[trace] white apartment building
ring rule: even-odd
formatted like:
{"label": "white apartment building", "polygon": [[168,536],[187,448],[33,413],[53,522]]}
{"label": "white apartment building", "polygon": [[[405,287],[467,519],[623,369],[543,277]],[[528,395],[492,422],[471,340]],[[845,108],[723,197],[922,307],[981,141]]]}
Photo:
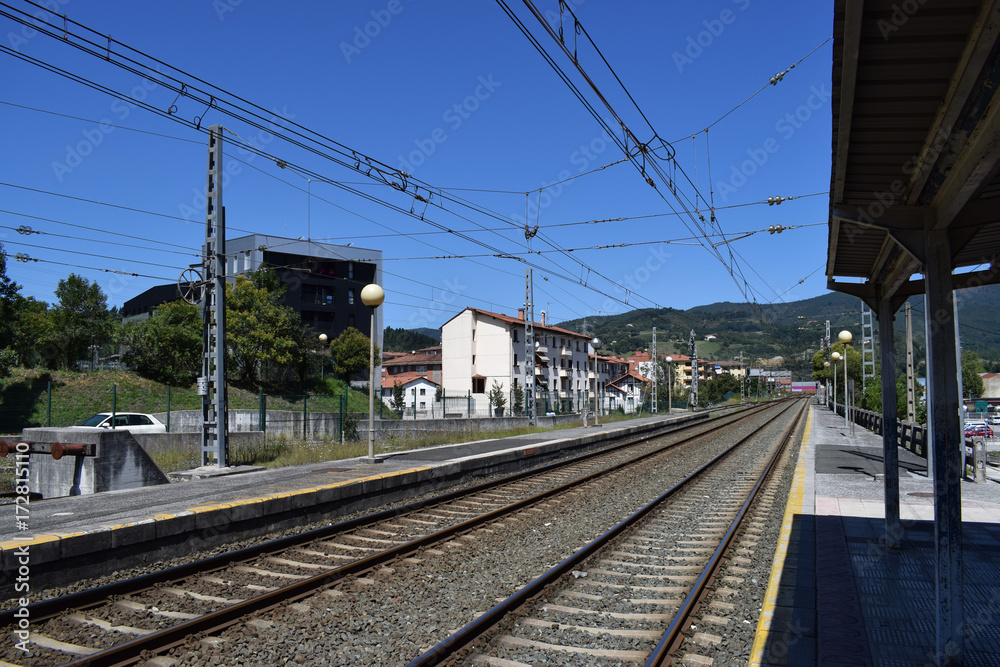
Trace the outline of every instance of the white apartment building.
{"label": "white apartment building", "polygon": [[[442,325],[442,385],[447,396],[461,396],[471,393],[475,411],[488,409],[488,393],[497,382],[508,395],[514,386],[525,387],[525,323],[523,310],[514,317],[473,308],[467,308]],[[546,392],[550,399],[573,400],[586,391],[595,389],[597,382],[589,336],[547,325],[543,312],[542,323],[534,323],[536,379],[536,388],[539,393]],[[546,408],[544,403],[538,406],[539,415]]]}

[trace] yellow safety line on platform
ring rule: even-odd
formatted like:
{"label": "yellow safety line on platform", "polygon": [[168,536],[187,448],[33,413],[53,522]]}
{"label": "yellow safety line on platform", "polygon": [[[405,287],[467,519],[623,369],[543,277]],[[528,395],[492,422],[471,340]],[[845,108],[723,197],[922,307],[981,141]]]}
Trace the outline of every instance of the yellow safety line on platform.
{"label": "yellow safety line on platform", "polygon": [[791,489],[790,489],[778,542],[772,565],[768,586],[759,619],[754,642],[748,664],[749,667],[761,667],[767,642],[771,632],[771,628],[777,601],[780,581],[788,550],[793,520],[796,514],[800,514],[803,508],[806,471],[805,467],[806,453],[809,441],[812,414],[811,409],[805,427],[802,443]]}
{"label": "yellow safety line on platform", "polygon": [[[361,476],[329,484],[304,488],[297,488],[291,491],[280,492],[247,498],[242,498],[219,502],[207,501],[170,514],[165,513],[155,514],[151,518],[156,521],[164,521],[182,516],[232,508],[239,506],[260,503],[280,497],[288,497],[308,493],[315,493],[325,489],[331,489],[352,483],[392,477],[429,470],[432,466],[421,466],[389,473],[380,473],[375,475]],[[77,533],[61,533],[57,531],[50,531],[49,533],[20,538],[12,541],[0,542],[0,553],[9,549],[15,549],[22,546],[30,546],[88,534],[88,531]],[[132,527],[136,522],[103,526],[99,529],[112,531]]]}

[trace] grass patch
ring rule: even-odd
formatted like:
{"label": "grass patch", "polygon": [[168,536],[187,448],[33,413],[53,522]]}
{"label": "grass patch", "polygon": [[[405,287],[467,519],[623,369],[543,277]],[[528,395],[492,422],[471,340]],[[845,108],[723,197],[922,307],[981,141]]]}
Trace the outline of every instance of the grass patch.
{"label": "grass patch", "polygon": [[[19,433],[24,428],[50,425],[54,427],[72,426],[97,413],[110,411],[113,407],[120,412],[160,413],[169,410],[200,410],[203,402],[194,387],[170,387],[166,385],[146,379],[128,371],[73,372],[15,368],[9,377],[0,379],[0,433]],[[342,398],[346,391],[348,412],[368,412],[368,395],[348,388],[342,380],[328,379],[318,385],[318,392],[308,394],[305,404],[306,410],[312,412],[339,412]],[[261,394],[229,386],[228,391],[228,407],[234,409],[259,409]],[[266,405],[269,410],[301,411],[303,407],[303,393],[291,395],[266,395]],[[395,414],[387,408],[382,411],[382,418],[396,418]],[[51,388],[51,411],[47,397]]]}

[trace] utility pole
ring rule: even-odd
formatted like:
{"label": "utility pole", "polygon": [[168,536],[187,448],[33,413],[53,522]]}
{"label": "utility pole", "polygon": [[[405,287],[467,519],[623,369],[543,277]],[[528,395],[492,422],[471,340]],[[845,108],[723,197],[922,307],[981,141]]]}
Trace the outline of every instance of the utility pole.
{"label": "utility pole", "polygon": [[651,409],[652,414],[658,414],[658,408],[657,396],[658,392],[658,369],[656,343],[656,327],[652,327],[652,348],[651,352],[652,360],[652,386]]}
{"label": "utility pole", "polygon": [[698,403],[698,391],[699,367],[697,356],[695,337],[695,331],[692,329],[690,333],[689,347],[690,355],[690,360],[692,371],[691,387],[689,397],[689,406],[692,411],[696,410]]}
{"label": "utility pole", "polygon": [[202,281],[205,287],[200,302],[203,321],[203,358],[202,373],[198,380],[198,390],[202,397],[201,466],[208,466],[213,458],[218,467],[228,467],[228,420],[225,363],[226,334],[225,329],[225,293],[226,271],[225,238],[225,213],[222,194],[223,184],[223,155],[222,126],[214,125],[209,128],[208,172],[207,176],[205,241],[202,254]]}
{"label": "utility pole", "polygon": [[863,369],[862,380],[863,378],[863,392],[865,391],[868,378],[875,379],[874,341],[872,310],[862,301],[862,347]]}
{"label": "utility pole", "polygon": [[916,422],[915,407],[915,383],[913,354],[912,321],[911,305],[908,300],[905,304],[906,353],[906,399],[907,421],[912,422]]}
{"label": "utility pole", "polygon": [[741,390],[740,403],[742,404],[745,400],[745,381],[746,379],[744,369],[743,355],[743,351],[741,349],[739,358],[740,364],[740,392]]}
{"label": "utility pole", "polygon": [[537,425],[535,385],[535,348],[533,318],[533,276],[532,269],[528,268],[526,272],[525,321],[525,405],[526,413],[530,425]]}

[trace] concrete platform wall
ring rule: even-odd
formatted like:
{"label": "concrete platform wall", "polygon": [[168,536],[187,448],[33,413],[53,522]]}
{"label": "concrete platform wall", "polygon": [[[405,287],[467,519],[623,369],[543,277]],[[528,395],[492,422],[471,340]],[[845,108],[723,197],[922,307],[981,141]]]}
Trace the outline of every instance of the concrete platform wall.
{"label": "concrete platform wall", "polygon": [[54,443],[93,445],[93,455],[67,455],[58,460],[46,453],[32,453],[29,460],[29,490],[46,498],[74,495],[83,495],[115,490],[128,489],[170,483],[130,432],[121,430],[89,430],[69,428],[33,428],[23,430],[23,440],[32,443],[33,449],[46,449]]}

